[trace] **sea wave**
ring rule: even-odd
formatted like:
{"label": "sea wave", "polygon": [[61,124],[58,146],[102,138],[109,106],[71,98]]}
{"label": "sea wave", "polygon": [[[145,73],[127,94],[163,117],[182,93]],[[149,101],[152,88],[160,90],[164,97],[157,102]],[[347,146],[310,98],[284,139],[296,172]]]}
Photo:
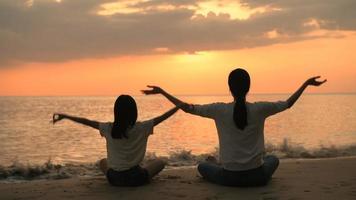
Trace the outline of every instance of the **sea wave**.
{"label": "sea wave", "polygon": [[94,176],[101,175],[99,170],[98,163],[74,164],[55,164],[49,159],[48,161],[42,164],[24,164],[17,161],[14,161],[12,165],[8,166],[0,166],[0,180],[14,181],[17,180],[25,180],[48,179],[61,179],[70,178],[76,176]]}
{"label": "sea wave", "polygon": [[277,145],[271,144],[266,144],[265,148],[266,154],[272,154],[282,159],[285,158],[330,158],[350,156],[356,156],[356,144],[350,145],[341,146],[329,145],[330,146],[320,145],[319,147],[311,149],[307,149],[301,145],[298,145],[290,143],[288,139],[284,139],[282,144]]}
{"label": "sea wave", "polygon": [[[98,162],[92,163],[77,164],[71,163],[58,164],[54,163],[49,159],[48,161],[42,164],[24,164],[17,161],[14,161],[12,165],[8,166],[4,166],[0,165],[0,180],[5,181],[31,180],[44,179],[62,179],[80,176],[101,176],[102,174],[99,168]],[[305,158],[309,159],[318,158],[330,158],[350,156],[356,156],[356,145],[352,145],[340,147],[332,146],[320,146],[319,148],[311,149],[307,149],[302,146],[289,144],[288,140],[284,140],[284,142],[279,145],[267,144],[265,148],[267,155],[275,155],[282,159],[291,158],[295,159],[298,158]],[[193,166],[200,162],[212,157],[218,158],[219,151],[216,147],[215,151],[209,153],[196,155],[188,150],[170,153],[169,156],[157,156],[156,154],[148,152],[145,157],[144,163],[148,162],[153,159],[162,159],[167,162],[167,168],[178,167]]]}

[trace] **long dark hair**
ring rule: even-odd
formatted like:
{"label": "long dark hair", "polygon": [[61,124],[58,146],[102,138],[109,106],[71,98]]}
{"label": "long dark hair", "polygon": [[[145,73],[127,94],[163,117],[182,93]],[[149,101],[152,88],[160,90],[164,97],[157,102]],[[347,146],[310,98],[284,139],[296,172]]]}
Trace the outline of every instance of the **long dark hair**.
{"label": "long dark hair", "polygon": [[233,117],[235,123],[238,128],[242,130],[248,125],[247,118],[246,97],[250,87],[250,77],[247,71],[243,69],[239,68],[232,71],[229,76],[228,82],[230,90],[234,98],[235,102]]}
{"label": "long dark hair", "polygon": [[128,138],[127,133],[128,129],[133,126],[136,122],[137,118],[137,108],[135,100],[130,96],[128,95],[121,95],[116,99],[114,107],[114,121],[111,136],[116,139]]}

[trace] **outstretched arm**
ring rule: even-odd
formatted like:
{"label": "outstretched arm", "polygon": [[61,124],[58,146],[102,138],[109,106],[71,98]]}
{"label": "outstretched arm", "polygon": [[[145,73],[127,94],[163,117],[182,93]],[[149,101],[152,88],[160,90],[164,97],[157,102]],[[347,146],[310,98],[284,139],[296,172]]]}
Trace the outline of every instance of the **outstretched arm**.
{"label": "outstretched arm", "polygon": [[168,111],[162,115],[157,117],[153,119],[154,126],[155,126],[167,119],[178,111],[180,109],[177,107],[174,108]]}
{"label": "outstretched arm", "polygon": [[185,102],[184,102],[170,94],[165,91],[161,88],[156,86],[146,86],[153,89],[149,90],[142,90],[143,93],[147,95],[160,94],[161,94],[164,96],[175,105],[181,109],[185,112],[191,113],[193,110],[193,106]]}
{"label": "outstretched arm", "polygon": [[289,97],[287,101],[288,105],[288,108],[292,107],[294,104],[299,98],[305,89],[309,86],[319,86],[326,82],[328,80],[319,81],[315,79],[321,78],[319,77],[321,76],[315,76],[317,77],[313,77],[307,80],[293,95]]}
{"label": "outstretched arm", "polygon": [[53,124],[54,124],[63,119],[68,119],[75,122],[91,127],[97,129],[99,129],[99,122],[91,120],[84,118],[76,117],[65,114],[56,113],[54,114],[53,115]]}

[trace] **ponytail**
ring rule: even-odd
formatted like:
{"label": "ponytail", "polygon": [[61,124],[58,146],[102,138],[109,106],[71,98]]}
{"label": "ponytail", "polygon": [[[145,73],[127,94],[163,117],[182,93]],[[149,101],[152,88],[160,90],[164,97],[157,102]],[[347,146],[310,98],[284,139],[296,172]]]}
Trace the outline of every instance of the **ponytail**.
{"label": "ponytail", "polygon": [[247,112],[245,96],[243,97],[237,98],[235,103],[233,115],[233,119],[236,125],[240,130],[244,130],[244,129],[247,125]]}
{"label": "ponytail", "polygon": [[228,82],[229,86],[231,92],[234,97],[235,101],[233,116],[233,119],[238,129],[243,130],[248,124],[247,117],[246,96],[249,90],[250,86],[250,77],[247,71],[243,69],[239,68],[234,70],[230,73]]}

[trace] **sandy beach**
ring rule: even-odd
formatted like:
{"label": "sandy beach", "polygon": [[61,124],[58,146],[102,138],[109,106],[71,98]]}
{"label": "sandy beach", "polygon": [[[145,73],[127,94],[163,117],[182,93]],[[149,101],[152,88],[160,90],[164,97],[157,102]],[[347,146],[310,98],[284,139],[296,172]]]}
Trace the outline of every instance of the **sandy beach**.
{"label": "sandy beach", "polygon": [[297,199],[356,199],[356,157],[350,157],[346,158],[316,159],[309,160],[305,159],[282,160],[280,166],[269,185],[264,187],[248,188],[237,188],[220,186],[209,183],[203,180],[198,174],[195,168],[166,169],[148,185],[136,188],[123,188],[113,187],[108,184],[104,176],[74,178],[59,180],[40,180],[17,183],[0,183],[0,199],[4,200],[11,199],[265,199],[288,199],[292,200]]}

